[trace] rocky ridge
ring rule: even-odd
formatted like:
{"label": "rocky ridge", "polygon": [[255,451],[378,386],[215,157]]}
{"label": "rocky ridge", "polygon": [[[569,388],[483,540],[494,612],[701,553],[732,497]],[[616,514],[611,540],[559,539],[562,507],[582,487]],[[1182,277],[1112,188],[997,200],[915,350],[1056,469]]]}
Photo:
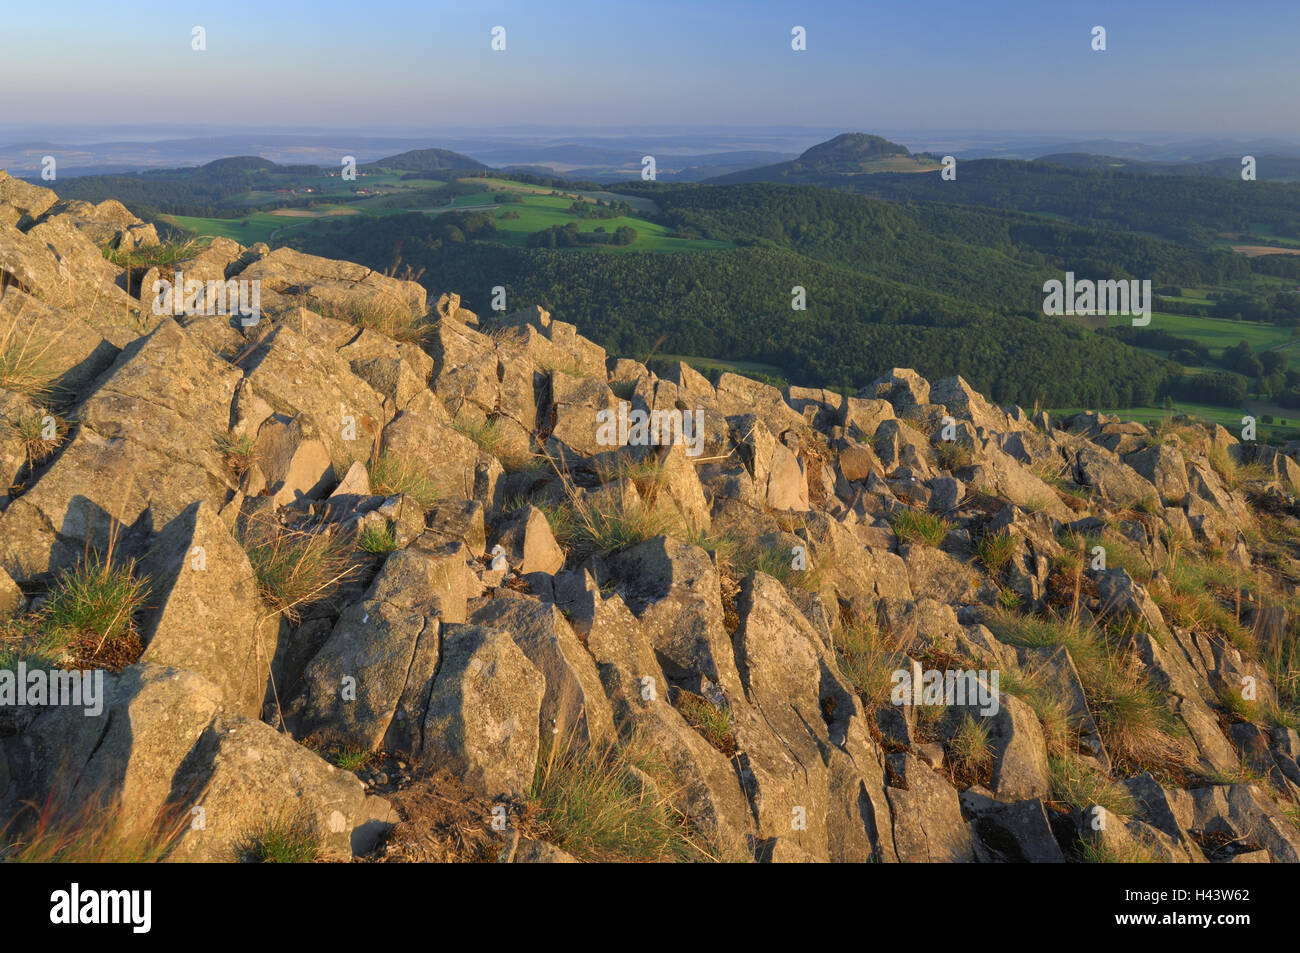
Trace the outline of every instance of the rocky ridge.
{"label": "rocky ridge", "polygon": [[[530,861],[669,858],[778,861],[1038,861],[1150,859],[1191,862],[1288,862],[1300,859],[1296,625],[1300,543],[1296,449],[1259,446],[1184,419],[1154,429],[1094,413],[1062,421],[992,404],[958,377],[931,382],[896,368],[853,398],[818,388],[778,389],[726,372],[714,384],[683,363],[662,375],[606,352],[539,308],[480,318],[448,292],[430,303],[422,286],[356,265],[219,239],[166,256],[155,231],[118,204],[74,202],[0,174],[0,607],[3,662],[107,669],[101,718],[72,707],[0,707],[0,815],[21,825],[25,803],[104,805],[113,817],[170,818],[169,860],[236,860],[280,821],[309,829],[321,857]],[[556,808],[566,774],[611,768],[672,831],[654,847],[598,844]],[[113,565],[143,586],[119,638],[45,645],[53,626],[77,572]],[[262,315],[251,324],[196,302],[181,314],[155,315],[149,289],[179,272],[195,280],[260,282]],[[701,413],[699,430],[668,446],[607,446],[597,434],[599,412]],[[896,672],[975,672],[997,705],[891,699]]]}

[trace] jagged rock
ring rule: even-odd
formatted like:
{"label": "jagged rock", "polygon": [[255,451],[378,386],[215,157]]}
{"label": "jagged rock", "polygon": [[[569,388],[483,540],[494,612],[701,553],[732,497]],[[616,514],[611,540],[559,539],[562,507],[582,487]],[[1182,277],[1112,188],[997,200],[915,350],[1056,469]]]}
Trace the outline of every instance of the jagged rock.
{"label": "jagged rock", "polygon": [[752,414],[744,414],[728,418],[739,455],[751,477],[758,495],[764,505],[776,510],[808,511],[809,507],[807,483],[797,458],[785,445],[776,440],[762,419]]}
{"label": "jagged rock", "polygon": [[279,323],[241,363],[249,384],[273,410],[290,418],[306,412],[317,425],[317,437],[327,446],[331,460],[342,470],[354,461],[370,459],[375,443],[386,420],[382,398],[364,381],[355,375],[337,352],[306,337],[284,323]]}
{"label": "jagged rock", "polygon": [[721,686],[729,696],[743,696],[730,642],[724,628],[718,573],[705,550],[668,537],[657,537],[610,558],[607,565],[627,606],[633,611],[669,678],[687,679],[700,675]]}
{"label": "jagged rock", "polygon": [[979,813],[971,824],[979,843],[994,861],[1018,863],[1065,863],[1066,859],[1054,836],[1041,799],[1035,798],[1007,804],[997,804]]}
{"label": "jagged rock", "polygon": [[579,863],[577,859],[570,854],[555,846],[546,842],[531,838],[522,837],[515,848],[504,862],[515,863]]}
{"label": "jagged rock", "polygon": [[613,717],[591,658],[555,604],[525,598],[505,597],[489,600],[471,614],[470,623],[507,631],[544,678],[545,692],[540,713],[540,730],[543,736],[557,734],[555,741],[563,747],[571,736],[581,743],[612,741],[614,736]]}
{"label": "jagged rock", "polygon": [[882,399],[845,398],[838,424],[844,428],[845,436],[856,441],[872,441],[883,421],[895,418],[893,406],[887,401]]}
{"label": "jagged rock", "polygon": [[21,736],[0,742],[0,766],[7,760],[8,770],[0,770],[0,779],[10,778],[8,789],[0,782],[0,813],[13,817],[22,801],[69,798],[72,803],[100,801],[147,822],[174,799],[173,777],[188,753],[224,702],[220,689],[193,673],[150,663],[136,663],[116,675],[104,675],[99,717],[86,717],[86,707],[54,706],[44,709]]}
{"label": "jagged rock", "polygon": [[590,456],[616,448],[614,444],[604,445],[598,439],[600,432],[598,416],[602,411],[615,415],[611,420],[617,420],[618,402],[603,380],[603,373],[601,378],[578,377],[553,369],[550,375],[551,386],[550,431],[546,443],[553,453],[562,455],[566,452],[580,456]]}
{"label": "jagged rock", "polygon": [[460,776],[466,785],[490,798],[500,795],[522,796],[532,782],[539,750],[539,719],[545,691],[545,679],[505,631],[473,625],[450,625],[445,628],[442,658],[430,697],[423,729],[425,759]]}
{"label": "jagged rock", "polygon": [[201,502],[193,504],[164,527],[140,566],[141,575],[149,580],[150,592],[142,623],[142,635],[146,648],[140,660],[197,672],[222,691],[227,707],[253,718],[260,712],[278,645],[279,619],[260,599],[252,566],[241,547],[233,540],[211,503]]}
{"label": "jagged rock", "polygon": [[976,427],[988,431],[1002,432],[1023,429],[1024,425],[1015,421],[1003,411],[990,403],[960,376],[941,379],[931,384],[927,402],[944,406],[955,419],[969,421]]}
{"label": "jagged rock", "polygon": [[64,200],[55,203],[40,217],[39,221],[50,221],[58,218],[66,221],[82,233],[96,246],[116,248],[123,251],[159,244],[155,226],[146,224],[129,212],[120,202],[110,199],[97,204],[78,200]]}
{"label": "jagged rock", "polygon": [[449,500],[436,503],[429,516],[430,529],[426,530],[425,538],[435,542],[459,542],[465,545],[471,555],[477,557],[488,551],[485,523],[485,510],[483,504],[477,501]]}
{"label": "jagged rock", "polygon": [[495,528],[488,541],[491,546],[500,545],[505,549],[510,566],[522,574],[541,572],[553,574],[563,568],[565,556],[555,539],[546,516],[539,508],[529,505],[518,510]]}
{"label": "jagged rock", "polygon": [[734,768],[726,758],[689,725],[668,701],[668,682],[640,625],[616,593],[602,600],[597,590],[586,589],[586,601],[592,607],[586,643],[596,663],[624,742],[647,746],[662,755],[678,784],[668,793],[672,801],[712,841],[718,844],[725,860],[752,858],[753,815],[744,798]]}
{"label": "jagged rock", "polygon": [[153,333],[126,349],[92,396],[80,407],[78,432],[37,484],[0,514],[0,533],[8,540],[2,564],[19,583],[75,564],[90,549],[107,551],[114,524],[160,528],[197,500],[220,500],[227,484],[223,465],[213,447],[213,434],[225,430],[238,372],[192,344],[178,325],[166,319]]}
{"label": "jagged rock", "polygon": [[0,567],[0,619],[19,612],[27,606],[27,599],[14,581],[4,569]]}
{"label": "jagged rock", "polygon": [[83,301],[82,294],[97,295],[97,307],[105,311],[113,311],[125,317],[139,311],[139,304],[116,284],[120,269],[104,258],[98,247],[68,220],[55,217],[31,226],[25,233],[11,227],[0,227],[0,284],[13,285],[53,306],[70,307]]}
{"label": "jagged rock", "polygon": [[1098,727],[1089,708],[1086,694],[1068,648],[1062,645],[1054,647],[1022,647],[1017,650],[1021,665],[1031,677],[1036,677],[1049,686],[1053,696],[1059,703],[1072,731],[1077,734],[1079,745],[1079,756],[1092,760],[1105,774],[1111,771],[1111,762]]}
{"label": "jagged rock", "polygon": [[326,308],[385,307],[404,310],[414,316],[426,313],[426,291],[416,282],[390,278],[361,265],[304,254],[282,246],[254,261],[240,272],[240,279],[261,282],[262,305],[266,309],[303,306],[318,311]]}
{"label": "jagged rock", "polygon": [[786,404],[777,388],[730,372],[725,372],[719,377],[715,392],[718,407],[725,416],[752,414],[761,420],[772,434],[779,436],[791,429],[797,429],[804,425],[803,418]]}
{"label": "jagged rock", "polygon": [[687,455],[685,446],[679,444],[659,450],[658,464],[656,506],[670,506],[687,530],[699,533],[707,533],[711,526],[710,508],[691,457]]}
{"label": "jagged rock", "polygon": [[121,348],[138,337],[138,331],[129,330],[126,322],[114,322],[112,313],[72,311],[57,309],[11,285],[0,290],[0,325],[12,331],[13,339],[41,356],[41,362],[55,378],[52,388],[53,394],[60,399],[78,399],[97,378],[112,365]]}
{"label": "jagged rock", "polygon": [[20,179],[11,177],[6,171],[0,169],[0,225],[12,226],[21,231],[28,229],[35,221],[58,201],[56,193],[49,189],[27,183]]}
{"label": "jagged rock", "polygon": [[919,543],[906,543],[899,546],[899,552],[906,567],[911,593],[922,593],[945,602],[956,603],[965,602],[977,583],[977,574],[969,565],[932,546]]}
{"label": "jagged rock", "polygon": [[873,438],[873,447],[886,473],[892,473],[902,466],[918,472],[924,477],[930,476],[929,461],[931,454],[929,442],[925,435],[908,424],[896,419],[891,418],[881,421]]}
{"label": "jagged rock", "polygon": [[264,422],[258,431],[254,452],[259,469],[276,506],[284,506],[300,499],[314,500],[323,497],[333,482],[333,468],[329,452],[324,443],[315,437],[318,428],[308,416],[300,414],[288,422],[277,415]]}
{"label": "jagged rock", "polygon": [[979,459],[970,472],[969,485],[990,495],[1000,497],[1026,509],[1041,510],[1061,520],[1072,519],[1071,513],[1060,500],[1051,486],[1012,457],[990,443],[983,446],[979,453]]}
{"label": "jagged rock", "polygon": [[893,838],[900,862],[944,863],[974,861],[974,851],[969,830],[962,817],[957,791],[940,775],[911,754],[897,753],[886,756],[892,775],[899,783],[886,788],[886,792],[893,816]]}
{"label": "jagged rock", "polygon": [[1157,604],[1142,586],[1135,582],[1125,569],[1116,569],[1097,574],[1096,582],[1099,598],[1099,610],[1103,617],[1132,618],[1151,631],[1163,634],[1169,631]]}
{"label": "jagged rock", "polygon": [[[1227,840],[1253,842],[1267,849],[1274,861],[1289,863],[1300,862],[1300,834],[1268,796],[1256,786],[1248,784],[1217,785],[1166,792],[1171,811],[1180,826],[1193,834],[1226,835]],[[1219,859],[1212,855],[1209,860]]]}
{"label": "jagged rock", "polygon": [[184,793],[184,805],[203,808],[204,825],[198,829],[192,824],[183,831],[167,859],[204,862],[237,860],[250,842],[255,842],[268,826],[304,819],[315,828],[326,856],[351,857],[354,837],[366,835],[365,826],[372,820],[376,805],[368,801],[360,780],[328,763],[264,723],[243,718],[221,716],[207,728],[176,774],[172,790]]}
{"label": "jagged rock", "polygon": [[1186,855],[1177,857],[1179,861],[1204,862],[1205,858],[1199,847],[1180,823],[1170,800],[1170,794],[1147,772],[1120,782],[1136,804],[1138,818],[1151,827],[1168,836]]}
{"label": "jagged rock", "polygon": [[457,500],[476,499],[475,490],[480,451],[474,441],[456,431],[448,422],[437,419],[435,415],[412,404],[382,430],[381,453],[391,455],[398,465],[415,467],[421,475],[427,477],[443,498]]}
{"label": "jagged rock", "polygon": [[1154,486],[1162,500],[1181,501],[1189,491],[1186,466],[1182,453],[1176,447],[1169,444],[1159,444],[1127,455],[1123,458],[1125,463]]}
{"label": "jagged rock", "polygon": [[434,360],[414,343],[397,343],[378,333],[365,329],[338,352],[356,376],[367,382],[374,390],[390,401],[395,409],[402,409],[425,388],[433,372]]}
{"label": "jagged rock", "polygon": [[344,609],[330,637],[303,672],[301,690],[290,702],[285,716],[299,738],[318,734],[330,741],[372,750],[383,744],[394,750],[418,753],[422,746],[421,730],[434,674],[439,665],[440,635],[447,623],[465,622],[467,610],[468,573],[463,557],[454,552],[437,559],[416,551],[402,549],[391,553],[362,601]]}
{"label": "jagged rock", "polygon": [[888,401],[896,410],[930,403],[930,385],[913,370],[895,368],[865,388],[860,395]]}
{"label": "jagged rock", "polygon": [[1209,694],[1208,685],[1198,684],[1196,675],[1181,652],[1167,650],[1157,638],[1141,630],[1129,637],[1138,657],[1146,667],[1148,675],[1173,712],[1186,726],[1201,758],[1212,771],[1231,772],[1237,769],[1238,762],[1234,751],[1220,730],[1216,719],[1204,700]]}
{"label": "jagged rock", "polygon": [[968,694],[963,704],[950,705],[947,721],[955,724],[957,719],[965,715],[982,722],[987,729],[989,748],[994,760],[993,775],[993,792],[1002,800],[1023,800],[1049,796],[1050,780],[1045,743],[1037,716],[1025,702],[1010,694],[999,693],[996,713],[983,712],[977,699],[972,699]]}
{"label": "jagged rock", "polygon": [[808,388],[788,385],[784,392],[785,403],[797,413],[802,414],[805,424],[816,429],[825,430],[834,425],[841,414],[846,398],[837,392],[819,388]]}

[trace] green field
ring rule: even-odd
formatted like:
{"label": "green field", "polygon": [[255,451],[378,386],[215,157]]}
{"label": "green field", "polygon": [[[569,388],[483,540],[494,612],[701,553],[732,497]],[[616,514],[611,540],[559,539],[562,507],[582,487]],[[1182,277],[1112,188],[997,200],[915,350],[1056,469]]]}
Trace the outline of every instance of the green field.
{"label": "green field", "polygon": [[[272,243],[286,231],[310,228],[316,220],[344,215],[382,216],[417,211],[434,216],[449,211],[489,211],[494,218],[498,234],[491,240],[511,246],[525,246],[531,234],[558,225],[576,224],[579,232],[588,233],[603,229],[611,234],[622,225],[636,229],[637,240],[628,246],[586,246],[609,252],[708,250],[731,248],[731,242],[670,237],[669,228],[636,216],[621,216],[613,219],[577,218],[568,210],[575,200],[620,199],[624,197],[605,192],[551,194],[552,189],[492,178],[465,178],[458,182],[483,187],[483,191],[451,197],[446,203],[436,203],[436,190],[447,183],[432,179],[401,181],[398,173],[373,173],[357,181],[359,187],[384,189],[384,194],[356,198],[351,191],[354,183],[325,178],[318,192],[322,202],[304,210],[250,211],[241,218],[208,218],[188,216],[164,216],[166,220],[200,237],[225,237],[246,245],[258,242]],[[282,200],[286,197],[273,191],[258,191],[240,197],[239,203],[250,206]],[[496,203],[496,195],[509,191],[522,196],[520,203]],[[653,201],[630,197],[628,205],[653,211]],[[348,195],[347,202],[328,201]],[[513,211],[518,217],[506,217]]]}
{"label": "green field", "polygon": [[[1224,319],[1153,312],[1149,329],[1166,331],[1177,336],[1191,338],[1206,346],[1214,357],[1220,356],[1226,347],[1234,346],[1242,340],[1248,341],[1256,351],[1294,346],[1298,339],[1293,337],[1289,327],[1253,322],[1241,322]],[[1116,325],[1127,325],[1131,323],[1131,317],[1117,316],[1112,323]]]}
{"label": "green field", "polygon": [[[1076,414],[1091,411],[1113,414],[1126,421],[1134,421],[1151,427],[1177,414],[1185,414],[1205,422],[1221,425],[1236,437],[1240,437],[1243,416],[1251,412],[1246,409],[1225,407],[1192,402],[1174,401],[1171,408],[1148,406],[1121,408],[1052,408],[1048,412],[1053,421],[1063,421]],[[1257,437],[1262,442],[1280,442],[1300,436],[1300,410],[1289,411],[1278,409],[1274,425],[1267,425],[1257,418]]]}
{"label": "green field", "polygon": [[783,377],[784,373],[781,368],[774,365],[759,362],[743,361],[732,361],[687,355],[663,354],[656,354],[653,359],[670,363],[679,361],[699,370],[711,370],[728,371],[742,375],[754,373]]}
{"label": "green field", "polygon": [[[310,209],[280,211],[303,212],[308,214],[276,214],[272,212],[256,211],[250,212],[242,218],[207,218],[175,215],[161,216],[165,220],[201,237],[225,237],[245,245],[261,242],[271,242],[272,235],[287,229],[307,227],[312,223],[323,218],[354,214],[352,205],[324,204]],[[373,210],[366,214],[396,214],[401,210]]]}
{"label": "green field", "polygon": [[[523,203],[500,204],[495,212],[497,233],[496,240],[508,245],[523,246],[531,234],[556,225],[562,226],[575,222],[580,233],[589,233],[601,228],[610,233],[623,226],[634,227],[638,236],[636,242],[627,246],[592,246],[620,252],[640,251],[714,250],[732,247],[729,242],[698,239],[670,238],[668,228],[637,217],[623,216],[610,219],[578,219],[568,210],[574,199],[548,195],[526,194]],[[518,212],[519,218],[503,217],[511,210]]]}

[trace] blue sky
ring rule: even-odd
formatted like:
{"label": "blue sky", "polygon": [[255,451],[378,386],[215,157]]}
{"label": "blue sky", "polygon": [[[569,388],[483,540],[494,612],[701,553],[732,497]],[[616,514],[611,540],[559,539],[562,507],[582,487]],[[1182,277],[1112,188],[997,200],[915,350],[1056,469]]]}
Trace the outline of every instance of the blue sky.
{"label": "blue sky", "polygon": [[[1300,128],[1300,1],[1272,0],[1248,3],[1154,0],[956,0],[806,3],[547,0],[441,3],[398,0],[185,3],[144,0],[124,5],[73,2],[11,5],[3,17],[5,55],[0,62],[0,120],[11,122],[187,123],[435,129],[457,124],[507,129],[521,123],[582,127],[707,126],[821,126],[870,131],[878,128],[1069,131],[1085,134],[1257,134],[1294,136]],[[1096,54],[1089,48],[1091,27],[1107,27],[1108,51]],[[790,50],[790,29],[807,27],[808,51]],[[490,50],[490,29],[505,26],[507,51]],[[191,50],[191,27],[207,30],[207,51]]]}

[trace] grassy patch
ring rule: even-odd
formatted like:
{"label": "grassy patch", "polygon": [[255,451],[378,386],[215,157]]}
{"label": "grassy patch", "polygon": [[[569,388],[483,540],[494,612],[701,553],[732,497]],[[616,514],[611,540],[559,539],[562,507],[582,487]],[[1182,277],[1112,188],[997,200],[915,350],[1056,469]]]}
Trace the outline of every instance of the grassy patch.
{"label": "grassy patch", "polygon": [[1080,842],[1077,848],[1078,858],[1085,863],[1116,863],[1121,864],[1144,863],[1160,863],[1163,859],[1155,847],[1136,839],[1117,845],[1111,842],[1098,839]]}
{"label": "grassy patch", "polygon": [[38,410],[6,423],[6,430],[20,441],[28,469],[34,468],[54,454],[65,440],[69,431],[69,423],[60,416]]}
{"label": "grassy patch", "polygon": [[152,818],[143,819],[97,795],[72,797],[60,784],[38,809],[30,806],[26,809],[34,815],[29,821],[19,814],[0,832],[0,863],[152,863],[161,861],[192,820],[188,812],[165,808]]}
{"label": "grassy patch", "polygon": [[1188,755],[1176,721],[1159,694],[1142,673],[1135,657],[1108,643],[1104,632],[1094,627],[1050,617],[1043,618],[1019,615],[1001,611],[990,620],[990,627],[999,640],[1014,645],[1040,647],[1065,646],[1073,659],[1091,711],[1113,759],[1124,765],[1138,769],[1167,767],[1170,762],[1183,763]]}
{"label": "grassy patch", "polygon": [[394,551],[397,547],[395,533],[391,526],[378,526],[374,524],[365,526],[358,540],[358,548],[365,552],[375,555],[383,555]]}
{"label": "grassy patch", "polygon": [[671,499],[659,497],[663,476],[662,468],[653,459],[641,461],[621,460],[601,476],[603,482],[627,480],[638,490],[635,496],[615,491],[598,495],[581,493],[565,475],[561,476],[567,498],[565,515],[548,513],[548,521],[560,524],[560,529],[581,558],[593,553],[615,554],[659,536],[672,536],[694,544],[700,543],[699,535],[692,532]]}
{"label": "grassy patch", "polygon": [[426,508],[435,505],[442,497],[442,493],[430,477],[428,471],[420,462],[409,456],[385,453],[370,463],[367,467],[372,493],[385,496],[407,495]]}
{"label": "grassy patch", "polygon": [[322,850],[322,838],[314,819],[304,813],[290,818],[269,822],[246,835],[236,849],[240,859],[247,862],[266,863],[311,863],[318,859]]}
{"label": "grassy patch", "polygon": [[1107,776],[1072,756],[1049,755],[1048,762],[1052,800],[1065,804],[1072,808],[1084,811],[1093,805],[1099,805],[1109,813],[1119,816],[1131,816],[1136,810],[1135,802],[1127,790]]}
{"label": "grassy patch", "polygon": [[993,759],[989,743],[989,727],[967,712],[962,719],[948,744],[948,752],[952,760],[954,775],[973,782],[991,768]]}
{"label": "grassy patch", "polygon": [[841,670],[852,685],[869,712],[888,703],[893,685],[893,672],[910,666],[906,654],[888,640],[874,623],[861,620],[850,620],[845,623],[835,645]]}
{"label": "grassy patch", "polygon": [[919,542],[938,547],[952,527],[952,523],[928,512],[904,507],[896,510],[890,517],[890,523],[896,535],[901,541]]}
{"label": "grassy patch", "polygon": [[972,464],[972,454],[970,448],[952,441],[942,440],[934,447],[936,456],[939,466],[943,469],[951,472],[966,468]]}
{"label": "grassy patch", "polygon": [[60,573],[40,610],[0,623],[0,661],[7,665],[20,660],[85,669],[104,668],[115,672],[136,661],[144,649],[134,618],[143,606],[147,581],[136,577],[133,563],[115,564],[110,556],[92,555],[75,568]]}
{"label": "grassy patch", "polygon": [[1212,468],[1219,476],[1229,489],[1234,489],[1239,485],[1238,468],[1236,463],[1228,452],[1227,448],[1220,444],[1211,444],[1207,450],[1207,458]]}
{"label": "grassy patch", "polygon": [[54,339],[37,334],[34,324],[24,332],[18,325],[18,316],[14,315],[0,327],[0,388],[29,397],[38,401],[46,399],[50,396],[58,374],[49,357],[49,352],[54,343]]}
{"label": "grassy patch", "polygon": [[483,450],[498,459],[507,472],[519,472],[539,469],[546,464],[525,447],[520,447],[517,440],[512,440],[507,432],[493,420],[475,421],[463,415],[457,415],[453,422],[454,429],[474,442]]}
{"label": "grassy patch", "polygon": [[389,299],[380,294],[363,298],[350,298],[344,302],[320,301],[314,302],[310,308],[323,316],[376,332],[396,341],[420,344],[424,342],[434,327],[424,316],[417,313],[404,301]]}
{"label": "grassy patch", "polygon": [[334,536],[324,532],[285,531],[270,537],[250,542],[241,541],[252,565],[261,596],[277,611],[283,613],[292,624],[301,622],[303,607],[328,599],[344,579],[354,571],[344,548]]}
{"label": "grassy patch", "polygon": [[700,695],[685,691],[679,691],[674,706],[692,728],[699,732],[712,746],[726,756],[731,758],[738,751],[730,712],[717,707]]}
{"label": "grassy patch", "polygon": [[214,447],[221,456],[226,469],[238,480],[250,469],[256,460],[255,437],[249,434],[237,437],[227,433],[218,433],[214,440]]}
{"label": "grassy patch", "polygon": [[548,738],[528,794],[548,840],[582,860],[593,861],[686,861],[711,859],[684,816],[672,805],[668,792],[674,782],[656,750],[633,739],[618,747],[588,748],[565,745],[563,749]]}
{"label": "grassy patch", "polygon": [[985,534],[975,543],[975,554],[980,563],[992,574],[998,576],[1015,555],[1018,541],[1009,533],[1004,531],[994,534]]}
{"label": "grassy patch", "polygon": [[183,241],[162,243],[155,245],[135,248],[128,251],[115,248],[106,248],[102,250],[103,257],[116,266],[144,272],[153,267],[167,267],[196,256],[202,251],[207,244],[197,239],[188,239]]}
{"label": "grassy patch", "polygon": [[1035,713],[1040,723],[1049,755],[1064,755],[1069,749],[1071,732],[1068,715],[1061,700],[1035,669],[1000,668],[999,689],[1027,703]]}

